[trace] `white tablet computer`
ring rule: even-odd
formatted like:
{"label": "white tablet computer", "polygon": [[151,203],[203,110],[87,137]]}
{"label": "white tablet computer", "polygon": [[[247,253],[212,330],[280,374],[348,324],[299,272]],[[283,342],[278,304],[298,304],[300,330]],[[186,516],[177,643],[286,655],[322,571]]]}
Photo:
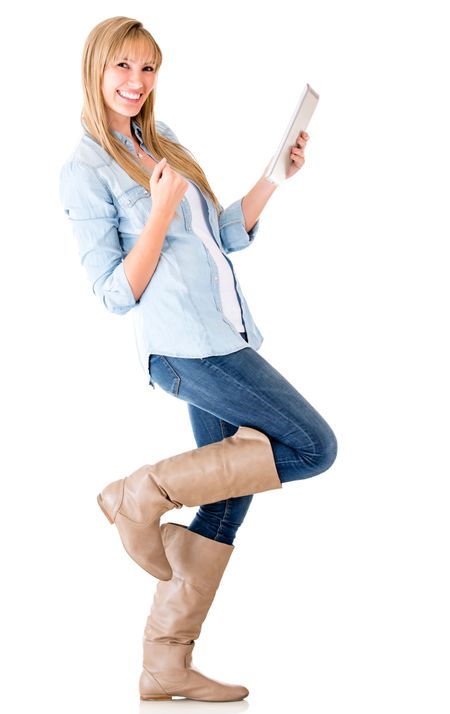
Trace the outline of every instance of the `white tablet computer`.
{"label": "white tablet computer", "polygon": [[292,147],[296,145],[296,140],[300,132],[306,129],[317,105],[320,96],[307,83],[279,146],[269,165],[268,165],[263,176],[273,183],[278,184],[285,180],[288,169],[292,162],[290,155]]}

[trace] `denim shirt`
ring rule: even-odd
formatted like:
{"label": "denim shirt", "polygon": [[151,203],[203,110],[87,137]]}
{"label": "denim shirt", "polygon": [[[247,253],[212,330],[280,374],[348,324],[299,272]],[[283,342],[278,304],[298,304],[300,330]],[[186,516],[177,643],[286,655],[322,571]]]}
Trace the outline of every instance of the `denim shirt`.
{"label": "denim shirt", "polygon": [[[259,218],[250,232],[246,231],[241,198],[235,201],[218,214],[209,196],[202,192],[207,205],[209,221],[215,239],[232,270],[248,343],[223,313],[219,288],[219,276],[215,262],[202,241],[192,232],[192,217],[188,200],[184,196],[168,228],[156,268],[139,301],[135,299],[123,267],[123,260],[135,244],[145,225],[152,207],[151,193],[131,178],[119,165],[83,128],[82,138],[61,169],[60,178],[60,198],[65,212],[68,216],[77,242],[80,260],[85,269],[93,291],[109,311],[120,315],[132,310],[134,317],[134,331],[139,358],[150,385],[155,388],[148,367],[151,353],[170,356],[198,358],[231,353],[248,346],[258,349],[264,339],[253,319],[228,254],[249,247],[259,227]],[[177,137],[165,123],[156,120],[157,132],[178,142]],[[138,124],[133,119],[132,128],[141,148],[156,160],[144,145]],[[134,153],[134,148],[130,139],[115,130],[114,135]]]}

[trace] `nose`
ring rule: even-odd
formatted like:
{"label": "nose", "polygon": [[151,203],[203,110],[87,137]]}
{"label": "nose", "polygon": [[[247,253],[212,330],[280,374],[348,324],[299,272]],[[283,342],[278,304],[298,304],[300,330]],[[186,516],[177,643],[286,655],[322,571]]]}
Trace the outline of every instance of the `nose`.
{"label": "nose", "polygon": [[144,85],[138,69],[134,68],[128,75],[128,79],[127,83],[130,89],[141,89]]}

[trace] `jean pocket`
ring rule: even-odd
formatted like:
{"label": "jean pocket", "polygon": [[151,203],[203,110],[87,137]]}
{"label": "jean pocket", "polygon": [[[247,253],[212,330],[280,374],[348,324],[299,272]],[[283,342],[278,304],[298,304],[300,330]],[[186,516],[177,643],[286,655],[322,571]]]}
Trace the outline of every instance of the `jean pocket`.
{"label": "jean pocket", "polygon": [[149,371],[151,379],[155,381],[163,390],[175,396],[178,396],[181,382],[181,378],[165,356],[162,355],[152,354],[149,361]]}

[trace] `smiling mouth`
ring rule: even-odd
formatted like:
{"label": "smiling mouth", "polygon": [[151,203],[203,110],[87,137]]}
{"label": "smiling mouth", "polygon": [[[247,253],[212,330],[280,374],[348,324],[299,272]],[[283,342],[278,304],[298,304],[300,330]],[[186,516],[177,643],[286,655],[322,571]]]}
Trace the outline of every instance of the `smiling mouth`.
{"label": "smiling mouth", "polygon": [[118,95],[123,99],[130,102],[135,103],[139,102],[140,99],[142,95],[142,93],[132,92],[126,92],[122,90],[117,90]]}

